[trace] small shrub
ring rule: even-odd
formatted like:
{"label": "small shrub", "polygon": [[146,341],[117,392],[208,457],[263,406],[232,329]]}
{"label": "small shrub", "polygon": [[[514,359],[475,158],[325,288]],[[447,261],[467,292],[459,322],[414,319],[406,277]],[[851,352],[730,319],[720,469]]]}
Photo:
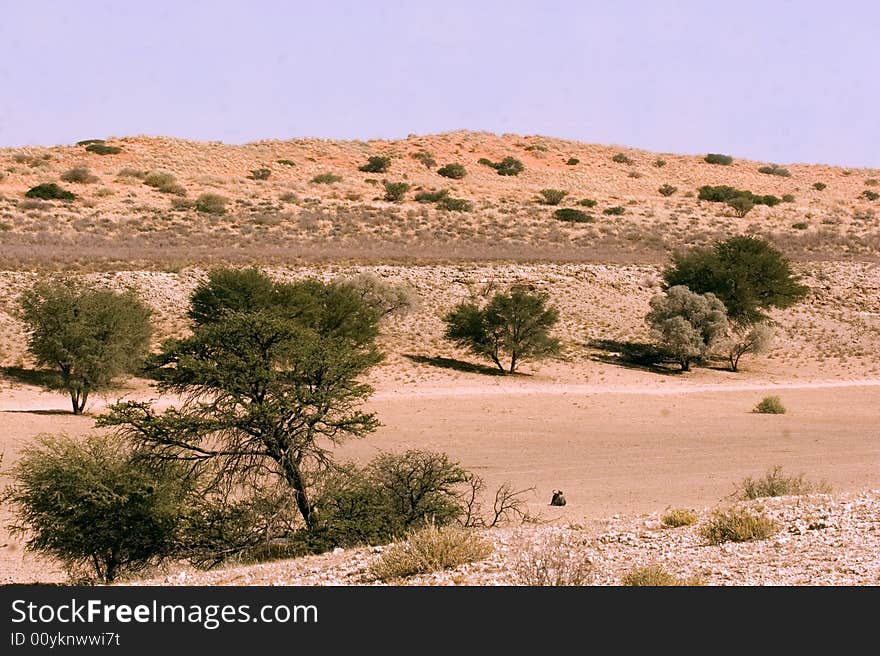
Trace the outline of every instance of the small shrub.
{"label": "small shrub", "polygon": [[85,184],[89,184],[97,182],[98,178],[92,174],[87,167],[75,167],[61,174],[60,179],[66,182]]}
{"label": "small shrub", "polygon": [[266,168],[259,168],[261,169],[251,170],[251,175],[248,177],[253,180],[265,180],[269,178],[271,174],[271,170]]}
{"label": "small shrub", "polygon": [[566,161],[566,164],[570,166],[574,166],[580,163],[580,160],[576,158],[572,157]]}
{"label": "small shrub", "polygon": [[612,161],[616,163],[624,164],[629,165],[633,163],[633,160],[623,153],[619,152],[612,157]]}
{"label": "small shrub", "polygon": [[567,191],[555,189],[543,189],[539,192],[542,197],[542,203],[548,205],[557,205],[568,195]]}
{"label": "small shrub", "polygon": [[877,181],[879,180],[872,178],[868,178],[870,179],[865,179],[864,184],[867,186],[876,186],[880,185],[880,181]]}
{"label": "small shrub", "polygon": [[663,184],[658,190],[661,195],[665,197],[668,197],[674,194],[677,190],[677,188],[668,184]]}
{"label": "small shrub", "polygon": [[638,179],[642,177],[642,175],[640,172],[633,170],[628,173],[628,178]]}
{"label": "small shrub", "polygon": [[390,165],[391,161],[390,157],[376,156],[372,156],[368,158],[368,162],[358,169],[363,172],[376,173],[386,172]]}
{"label": "small shrub", "polygon": [[716,510],[712,515],[706,525],[702,527],[701,534],[710,544],[716,545],[728,542],[741,542],[765,539],[775,534],[779,529],[777,523],[763,513],[750,510],[743,507],[735,507],[728,510]]}
{"label": "small shrub", "polygon": [[733,160],[731,156],[723,154],[714,153],[710,153],[704,157],[704,161],[711,164],[722,165],[728,165],[732,164]]}
{"label": "small shrub", "polygon": [[665,159],[659,158],[658,158],[653,162],[653,166],[660,168],[664,167],[667,163]]}
{"label": "small shrub", "polygon": [[547,152],[548,148],[542,144],[532,144],[525,148],[526,151],[530,151]]}
{"label": "small shrub", "polygon": [[697,522],[698,518],[697,514],[691,510],[681,509],[670,509],[661,516],[661,523],[665,526],[674,528],[691,525]]}
{"label": "small shrub", "polygon": [[148,172],[144,178],[144,184],[154,188],[163,193],[168,193],[178,195],[185,195],[185,190],[182,186],[178,184],[174,175],[165,171],[157,170]]}
{"label": "small shrub", "polygon": [[804,230],[808,229],[809,225],[807,222],[797,222],[793,224],[792,223],[792,228],[798,230]]}
{"label": "small shrub", "polygon": [[863,190],[862,196],[866,199],[870,201],[875,201],[880,197],[880,193],[870,190]]}
{"label": "small shrub", "polygon": [[460,179],[466,176],[466,169],[462,164],[456,163],[450,163],[437,170],[438,174],[444,177],[452,179]]}
{"label": "small shrub", "polygon": [[604,209],[602,213],[606,215],[619,216],[625,214],[625,208],[621,206],[613,206]]}
{"label": "small shrub", "polygon": [[578,201],[578,205],[586,207],[591,208],[595,207],[598,203],[598,201],[591,199],[585,198]]}
{"label": "small shrub", "polygon": [[712,202],[721,202],[726,203],[733,198],[744,197],[751,201],[754,205],[761,204],[769,206],[774,206],[780,203],[781,199],[772,195],[757,195],[748,190],[739,190],[726,185],[710,186],[712,185],[706,185],[698,189],[698,196],[700,200],[704,200]]}
{"label": "small shrub", "polygon": [[754,207],[754,203],[748,198],[744,196],[737,196],[727,201],[727,205],[733,209],[736,216],[741,218],[746,216]]}
{"label": "small shrub", "polygon": [[219,194],[211,193],[203,193],[197,198],[194,206],[197,211],[204,213],[216,215],[221,215],[225,213],[226,209],[227,199]]}
{"label": "small shrub", "polygon": [[338,175],[330,173],[323,173],[319,174],[312,178],[311,182],[315,184],[333,184],[341,181],[342,177]]}
{"label": "small shrub", "polygon": [[649,565],[632,569],[624,575],[622,581],[622,586],[647,586],[651,587],[670,586],[701,586],[705,585],[704,581],[697,575],[688,579],[681,579],[669,573],[661,565]]}
{"label": "small shrub", "polygon": [[128,168],[123,168],[118,172],[117,177],[122,178],[132,178],[142,180],[146,179],[147,173],[138,169]]}
{"label": "small shrub", "polygon": [[518,555],[512,564],[513,581],[515,585],[528,586],[581,586],[590,585],[593,579],[593,565],[586,553],[564,535],[556,535],[539,544],[531,544],[518,550]]}
{"label": "small shrub", "polygon": [[495,163],[487,158],[482,158],[478,159],[478,164],[479,164],[490,167],[491,168],[495,168]]}
{"label": "small shrub", "polygon": [[281,165],[292,167],[297,165],[292,160],[286,159],[280,159],[275,161],[277,163]]}
{"label": "small shrub", "polygon": [[805,479],[803,474],[796,476],[786,476],[783,472],[781,466],[777,465],[767,471],[763,477],[756,479],[749,477],[745,478],[737,487],[737,494],[741,499],[750,500],[766,497],[793,496],[820,493],[831,493],[831,486],[826,481],[812,482]]}
{"label": "small shrub", "polygon": [[765,414],[785,414],[786,410],[778,396],[767,396],[757,404],[753,410],[754,413]]}
{"label": "small shrub", "polygon": [[436,191],[426,191],[418,192],[414,197],[414,201],[422,203],[435,203],[448,196],[448,190],[438,190]]}
{"label": "small shrub", "polygon": [[420,151],[415,153],[411,154],[411,157],[416,160],[423,164],[427,169],[433,169],[437,164],[436,160],[429,152],[425,151]]}
{"label": "small shrub", "polygon": [[297,203],[299,201],[299,197],[295,193],[291,192],[285,192],[279,196],[279,200],[283,202]]}
{"label": "small shrub", "polygon": [[403,182],[387,182],[386,180],[383,184],[385,191],[384,199],[389,202],[397,202],[401,201],[406,193],[410,188],[410,184]]}
{"label": "small shrub", "polygon": [[462,212],[472,210],[473,207],[472,203],[464,199],[461,199],[445,196],[437,201],[437,207],[444,210]]}
{"label": "small shrub", "polygon": [[85,146],[89,145],[94,144],[104,143],[106,141],[103,139],[87,139],[76,142],[76,146]]}
{"label": "small shrub", "polygon": [[433,522],[419,530],[410,532],[406,540],[386,548],[379,559],[370,568],[371,573],[376,579],[385,582],[419,574],[429,573],[484,559],[492,553],[493,547],[489,542],[473,531],[454,526],[437,526]]}
{"label": "small shrub", "polygon": [[772,165],[759,167],[758,171],[763,174],[774,175],[782,177],[790,177],[791,175],[789,170],[779,166],[773,163]]}
{"label": "small shrub", "polygon": [[554,211],[554,217],[559,220],[574,223],[590,223],[594,221],[593,217],[589,214],[580,210],[572,208],[561,208]]}
{"label": "small shrub", "polygon": [[827,188],[826,184],[821,182],[817,182],[812,185],[814,189],[818,191],[822,191]]}
{"label": "small shrub", "polygon": [[74,194],[62,188],[54,183],[44,183],[33,187],[25,193],[25,197],[46,200],[59,200],[70,201],[76,198]]}
{"label": "small shrub", "polygon": [[102,142],[98,143],[91,143],[85,147],[85,151],[101,155],[111,155],[121,153],[122,149],[116,146],[109,146]]}
{"label": "small shrub", "polygon": [[524,166],[521,161],[515,158],[509,156],[504,158],[501,162],[494,166],[494,167],[499,175],[508,176],[516,176],[524,170]]}
{"label": "small shrub", "polygon": [[789,203],[793,202],[795,201],[795,197],[791,194],[785,194],[781,197],[782,202]]}

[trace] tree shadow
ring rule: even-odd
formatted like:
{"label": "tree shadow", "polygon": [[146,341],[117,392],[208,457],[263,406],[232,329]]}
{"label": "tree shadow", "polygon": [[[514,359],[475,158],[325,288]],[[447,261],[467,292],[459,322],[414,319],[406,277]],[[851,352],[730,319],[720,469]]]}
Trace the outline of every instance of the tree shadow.
{"label": "tree shadow", "polygon": [[51,371],[8,366],[9,367],[0,367],[0,372],[6,378],[16,383],[41,387],[50,387],[52,382],[57,381],[57,375]]}
{"label": "tree shadow", "polygon": [[430,357],[421,355],[407,354],[403,354],[407,359],[420,364],[425,364],[441,368],[454,370],[467,373],[476,373],[484,375],[499,376],[509,375],[496,368],[484,365],[467,362],[451,358],[437,357]]}
{"label": "tree shadow", "polygon": [[[0,411],[4,413],[18,413],[40,415],[58,415],[75,416],[71,410],[53,409],[40,409],[30,410],[17,409],[13,410],[4,410]],[[79,416],[85,416],[84,414]]]}
{"label": "tree shadow", "polygon": [[589,341],[588,346],[600,352],[589,356],[592,360],[621,367],[646,371],[663,375],[669,375],[674,376],[683,373],[678,369],[673,369],[669,367],[670,360],[662,351],[652,344],[640,342],[631,342],[603,339]]}

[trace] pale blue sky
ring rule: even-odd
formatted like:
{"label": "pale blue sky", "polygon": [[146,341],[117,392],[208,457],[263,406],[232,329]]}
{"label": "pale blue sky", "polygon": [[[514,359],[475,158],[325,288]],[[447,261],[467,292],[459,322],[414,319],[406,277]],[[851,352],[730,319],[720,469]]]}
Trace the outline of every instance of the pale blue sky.
{"label": "pale blue sky", "polygon": [[146,134],[240,143],[266,138],[394,138],[459,129],[536,134],[679,153],[725,152],[737,156],[782,163],[809,162],[880,168],[880,2],[866,0],[618,1],[343,1],[97,1],[0,0],[0,146],[51,145],[89,138]]}

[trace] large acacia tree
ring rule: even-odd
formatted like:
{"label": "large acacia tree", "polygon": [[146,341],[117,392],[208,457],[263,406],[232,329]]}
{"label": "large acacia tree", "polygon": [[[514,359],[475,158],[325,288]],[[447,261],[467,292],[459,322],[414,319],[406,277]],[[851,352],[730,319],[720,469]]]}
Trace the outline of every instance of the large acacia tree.
{"label": "large acacia tree", "polygon": [[314,528],[311,486],[332,464],[332,446],[347,439],[365,436],[378,426],[375,416],[360,407],[373,390],[358,379],[382,358],[375,344],[379,315],[350,285],[309,280],[293,283],[277,283],[254,271],[240,272],[240,278],[227,270],[213,276],[196,290],[192,301],[193,336],[167,343],[151,363],[161,391],[179,394],[181,404],[160,410],[150,403],[130,402],[115,405],[99,424],[116,428],[135,443],[143,455],[159,460],[183,461],[212,481],[212,489],[223,489],[268,477],[286,482],[308,530]]}
{"label": "large acacia tree", "polygon": [[483,308],[475,302],[465,302],[458,305],[444,317],[446,339],[494,362],[501,372],[506,372],[501,358],[510,357],[507,372],[514,373],[519,362],[528,359],[538,359],[560,352],[560,341],[548,334],[558,320],[558,310],[547,305],[548,296],[544,293],[533,292],[522,286],[515,286],[508,291],[496,293]]}
{"label": "large acacia tree", "polygon": [[22,295],[20,317],[28,329],[28,348],[39,366],[48,367],[52,373],[46,381],[50,388],[63,390],[69,393],[74,414],[82,414],[91,392],[111,387],[119,376],[135,371],[147,354],[151,332],[150,311],[132,291],[120,292],[102,288],[90,288],[71,279],[61,279],[37,284]]}

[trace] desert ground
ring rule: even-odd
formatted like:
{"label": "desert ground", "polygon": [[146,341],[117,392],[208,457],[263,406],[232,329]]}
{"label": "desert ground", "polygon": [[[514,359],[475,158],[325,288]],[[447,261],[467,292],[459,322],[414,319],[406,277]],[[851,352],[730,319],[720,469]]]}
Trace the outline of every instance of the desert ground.
{"label": "desert ground", "polygon": [[[118,289],[134,288],[154,310],[154,345],[187,333],[187,295],[215,263],[256,263],[278,279],[316,277],[327,280],[367,272],[412,289],[419,301],[413,311],[385,322],[380,341],[387,358],[368,375],[375,392],[368,403],[382,424],[374,434],[338,448],[337,457],[364,463],[379,451],[421,448],[442,451],[484,477],[490,490],[505,482],[527,492],[529,509],[543,519],[537,526],[492,529],[497,552],[485,563],[411,583],[505,584],[503,555],[561,533],[583,542],[597,562],[596,584],[616,584],[624,568],[660,557],[682,576],[698,573],[710,584],[879,584],[877,540],[880,530],[880,249],[876,202],[862,194],[875,188],[880,171],[788,163],[789,177],[758,173],[760,163],[736,159],[730,167],[708,164],[699,156],[670,155],[536,137],[460,132],[388,142],[292,141],[233,146],[144,137],[107,139],[122,152],[101,157],[78,146],[0,150],[0,444],[3,486],[22,446],[39,433],[88,434],[103,406],[119,398],[156,398],[150,381],[137,379],[93,399],[84,417],[71,416],[66,396],[37,388],[22,326],[16,317],[17,296],[37,280],[63,272]],[[651,340],[643,319],[673,250],[743,233],[763,235],[789,256],[811,294],[795,307],[771,312],[777,336],[769,354],[744,357],[739,373],[728,372],[719,361],[683,374],[634,365],[620,356],[623,345]],[[442,315],[461,299],[520,282],[547,292],[561,315],[555,333],[565,344],[559,358],[522,365],[520,374],[506,377],[443,339]],[[668,507],[691,508],[703,514],[729,501],[737,482],[776,466],[831,484],[833,494],[765,502],[787,527],[776,542],[700,549],[692,526],[675,533],[656,529],[657,515]],[[145,582],[364,584],[361,574],[375,550],[364,549],[201,574],[183,566],[147,575]],[[23,540],[0,530],[0,582],[61,582],[66,576],[58,564],[23,550]],[[795,200],[734,217],[724,205],[698,200],[695,189],[704,184],[727,184],[760,194],[793,195]],[[88,166],[94,182],[60,184],[78,194],[74,202],[24,200],[25,190],[77,166]],[[544,187],[569,191],[562,207],[586,197],[597,201],[592,223],[565,224],[535,198]],[[411,200],[416,191],[442,189],[473,203],[470,212],[450,212]],[[439,165],[461,161],[469,173],[461,180],[443,179],[412,155],[429,152]],[[512,155],[524,161],[524,173],[506,179],[476,160]],[[141,173],[158,169],[171,172],[181,188],[171,194],[145,185]],[[381,179],[410,182],[409,197],[396,204],[382,199]],[[227,199],[223,214],[202,213],[189,202],[207,191]],[[357,171],[370,154],[392,156],[390,171],[373,175]],[[785,415],[753,414],[754,404],[772,393],[788,408]],[[829,530],[795,531],[805,514],[826,516]],[[553,489],[562,489],[569,503],[562,509],[547,506]],[[340,176],[332,185],[311,182],[322,172]],[[266,180],[251,180],[250,170],[271,169]],[[662,183],[678,187],[670,198],[656,192]],[[605,215],[602,207],[625,207],[623,215]],[[627,153],[630,165],[612,161],[616,153]],[[9,508],[1,507],[0,522],[9,523]]]}

